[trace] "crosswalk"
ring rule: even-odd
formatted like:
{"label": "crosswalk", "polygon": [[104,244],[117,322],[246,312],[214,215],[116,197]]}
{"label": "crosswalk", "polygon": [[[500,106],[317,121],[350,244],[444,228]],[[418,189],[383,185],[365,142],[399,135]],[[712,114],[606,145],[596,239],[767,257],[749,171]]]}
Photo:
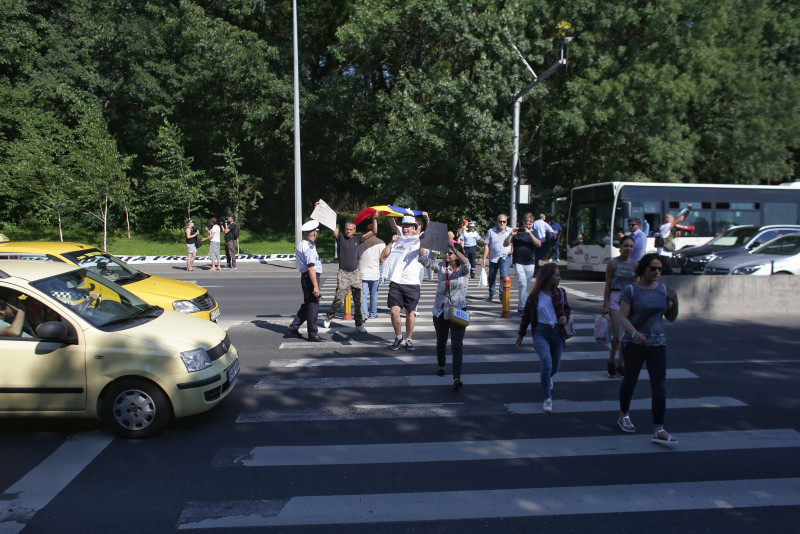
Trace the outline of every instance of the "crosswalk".
{"label": "crosswalk", "polygon": [[[263,495],[244,495],[227,486],[226,499],[194,498],[187,501],[175,527],[181,530],[328,525],[374,525],[398,522],[517,518],[622,512],[734,509],[800,505],[800,477],[735,479],[727,473],[705,481],[685,472],[657,481],[660,462],[674,466],[673,459],[724,452],[762,454],[800,447],[800,433],[791,428],[740,429],[733,425],[685,431],[669,426],[681,442],[672,449],[652,444],[649,438],[650,400],[645,369],[630,410],[639,427],[636,434],[622,434],[615,427],[619,381],[604,376],[606,353],[594,344],[590,314],[576,314],[575,323],[580,335],[569,340],[554,386],[554,413],[542,413],[537,359],[528,337],[520,349],[513,347],[518,324],[516,291],[512,291],[511,319],[501,319],[499,302],[485,302],[486,291],[471,280],[468,304],[473,315],[465,341],[464,388],[456,393],[448,386],[450,378],[435,376],[435,338],[430,317],[436,284],[424,282],[414,338],[416,352],[388,350],[393,334],[386,309],[379,305],[379,319],[367,321],[367,333],[355,333],[353,323],[335,319],[329,329],[319,328],[325,343],[310,343],[286,336],[272,348],[267,370],[246,387],[252,402],[236,418],[240,442],[216,451],[213,462],[222,480],[292,478],[277,494],[266,484]],[[749,406],[734,395],[697,395],[704,377],[687,368],[671,367],[667,373],[669,397],[667,413],[735,414]],[[543,461],[572,461],[593,467],[600,461],[656,473],[653,477],[609,480],[607,470],[599,468],[595,479],[583,466],[575,486],[538,486]],[[485,475],[465,488],[454,484],[465,471]],[[335,290],[335,279],[324,281],[322,314]],[[277,330],[288,325],[289,317],[272,321]],[[379,303],[385,304],[387,287],[382,286]],[[596,302],[597,297],[584,293],[580,298]]]}

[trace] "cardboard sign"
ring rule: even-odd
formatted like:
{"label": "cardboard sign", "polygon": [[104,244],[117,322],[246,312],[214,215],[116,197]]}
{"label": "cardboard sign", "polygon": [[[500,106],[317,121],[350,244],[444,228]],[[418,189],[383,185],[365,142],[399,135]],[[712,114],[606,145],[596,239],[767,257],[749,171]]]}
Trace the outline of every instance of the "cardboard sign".
{"label": "cardboard sign", "polygon": [[431,221],[426,225],[421,244],[422,247],[428,249],[440,252],[446,252],[449,248],[449,237],[447,231],[447,225],[443,223],[439,223]]}
{"label": "cardboard sign", "polygon": [[320,199],[313,212],[311,218],[318,221],[323,225],[332,230],[336,230],[336,223],[337,215],[335,211],[321,199]]}

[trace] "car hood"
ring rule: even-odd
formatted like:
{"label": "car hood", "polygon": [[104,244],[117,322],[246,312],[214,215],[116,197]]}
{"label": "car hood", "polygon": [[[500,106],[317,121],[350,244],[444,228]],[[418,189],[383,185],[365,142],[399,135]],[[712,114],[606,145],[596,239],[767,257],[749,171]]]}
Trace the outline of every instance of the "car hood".
{"label": "car hood", "polygon": [[752,254],[747,253],[743,254],[739,254],[715,260],[709,263],[708,267],[729,269],[729,270],[740,267],[763,264],[767,264],[771,262],[781,262],[787,260],[790,256],[770,254]]}
{"label": "car hood", "polygon": [[140,342],[145,341],[172,349],[176,351],[186,351],[196,348],[211,349],[220,343],[226,336],[226,332],[214,323],[198,317],[181,313],[166,308],[163,314],[143,324],[130,328],[116,331],[114,334],[133,338]]}
{"label": "car hood", "polygon": [[713,253],[718,256],[726,256],[743,253],[746,249],[746,248],[742,246],[728,247],[716,245],[702,245],[700,246],[684,248],[676,252],[681,256],[689,258],[706,255]]}
{"label": "car hood", "polygon": [[147,302],[157,304],[169,309],[172,309],[172,302],[178,300],[191,300],[201,296],[207,292],[207,290],[195,284],[154,275],[149,275],[146,279],[123,285],[124,287]]}

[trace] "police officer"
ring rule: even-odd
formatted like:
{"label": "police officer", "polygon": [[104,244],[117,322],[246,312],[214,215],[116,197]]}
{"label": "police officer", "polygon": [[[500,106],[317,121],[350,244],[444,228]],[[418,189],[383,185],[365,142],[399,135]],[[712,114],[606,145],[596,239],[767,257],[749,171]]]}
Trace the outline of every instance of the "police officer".
{"label": "police officer", "polygon": [[302,225],[301,229],[305,238],[296,246],[296,262],[301,275],[301,285],[303,293],[303,302],[288,329],[289,334],[302,337],[298,328],[307,321],[308,340],[316,342],[325,341],[317,334],[318,330],[316,322],[319,310],[320,289],[323,266],[317,251],[315,241],[318,233],[319,223],[313,220]]}

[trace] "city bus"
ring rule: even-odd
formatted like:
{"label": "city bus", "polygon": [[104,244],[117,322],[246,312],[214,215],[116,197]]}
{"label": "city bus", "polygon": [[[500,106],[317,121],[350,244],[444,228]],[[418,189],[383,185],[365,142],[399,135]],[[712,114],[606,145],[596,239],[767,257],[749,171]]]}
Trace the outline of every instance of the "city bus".
{"label": "city bus", "polygon": [[774,186],[692,184],[635,182],[608,182],[572,188],[566,237],[567,255],[567,269],[574,270],[604,272],[608,261],[619,254],[619,240],[622,233],[628,234],[627,223],[629,218],[639,218],[648,236],[647,252],[655,252],[655,236],[667,214],[678,215],[680,211],[692,204],[691,211],[677,229],[676,248],[700,245],[734,225],[800,224],[800,181]]}

